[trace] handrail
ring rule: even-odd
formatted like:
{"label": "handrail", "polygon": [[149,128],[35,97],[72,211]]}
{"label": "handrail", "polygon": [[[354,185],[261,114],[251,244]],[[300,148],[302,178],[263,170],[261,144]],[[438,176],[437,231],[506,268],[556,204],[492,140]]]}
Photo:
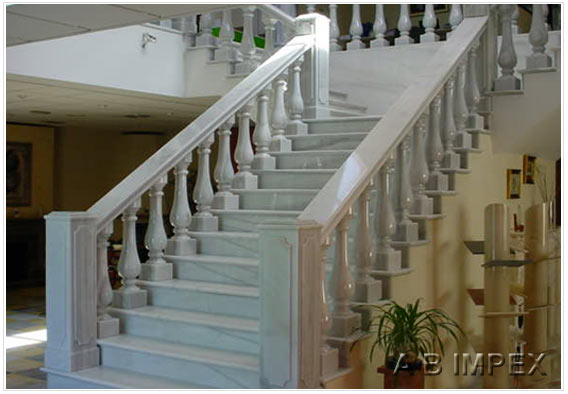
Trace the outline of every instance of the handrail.
{"label": "handrail", "polygon": [[97,232],[100,231],[126,209],[128,205],[138,198],[179,162],[225,122],[229,117],[233,115],[247,102],[251,100],[274,79],[283,72],[299,57],[312,47],[315,41],[315,35],[310,34],[296,36],[220,99],[149,158],[94,204],[87,212],[97,217]]}
{"label": "handrail", "polygon": [[487,27],[488,16],[465,18],[440,49],[436,55],[403,93],[366,137],[351,154],[340,168],[330,179],[299,216],[298,220],[304,222],[315,222],[322,226],[322,240],[330,234],[388,158],[388,153],[394,150],[416,122],[421,114],[426,111],[430,102],[443,86],[458,63]]}

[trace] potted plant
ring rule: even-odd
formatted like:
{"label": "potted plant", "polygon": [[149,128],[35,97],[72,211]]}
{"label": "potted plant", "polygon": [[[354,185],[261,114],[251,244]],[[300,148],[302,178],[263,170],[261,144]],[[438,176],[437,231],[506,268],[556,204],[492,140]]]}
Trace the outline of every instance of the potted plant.
{"label": "potted plant", "polygon": [[373,319],[371,326],[376,328],[376,338],[371,348],[370,357],[371,363],[377,346],[385,352],[385,365],[378,368],[378,372],[385,374],[384,389],[424,389],[424,354],[440,351],[444,355],[444,346],[441,336],[444,332],[458,342],[458,334],[465,335],[460,326],[443,311],[436,308],[420,310],[420,298],[413,304],[407,304],[405,308],[393,301],[385,305],[372,307],[379,310],[379,315]]}

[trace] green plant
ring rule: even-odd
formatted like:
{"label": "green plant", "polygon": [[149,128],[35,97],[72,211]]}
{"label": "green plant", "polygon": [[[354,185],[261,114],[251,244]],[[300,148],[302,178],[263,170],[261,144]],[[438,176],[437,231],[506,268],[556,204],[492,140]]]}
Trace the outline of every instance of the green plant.
{"label": "green plant", "polygon": [[413,364],[419,356],[423,359],[425,353],[433,353],[438,349],[444,355],[444,347],[441,335],[444,332],[448,334],[458,343],[458,334],[466,335],[460,326],[442,310],[435,308],[424,310],[419,310],[420,298],[413,304],[407,304],[405,308],[394,302],[380,306],[372,306],[381,312],[372,322],[371,327],[376,327],[376,338],[370,353],[370,362],[377,347],[381,348],[385,353],[385,363],[389,365],[389,359],[399,360],[401,354],[405,354],[404,361],[408,364]]}

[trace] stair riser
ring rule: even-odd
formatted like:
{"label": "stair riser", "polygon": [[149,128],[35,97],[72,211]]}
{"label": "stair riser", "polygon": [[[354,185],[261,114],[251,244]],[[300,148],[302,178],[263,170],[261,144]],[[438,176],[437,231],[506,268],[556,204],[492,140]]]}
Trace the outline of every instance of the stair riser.
{"label": "stair riser", "polygon": [[208,293],[184,289],[185,290],[162,287],[144,286],[148,291],[148,303],[149,305],[193,311],[226,315],[231,316],[254,318],[259,318],[259,299],[256,297],[249,297],[227,294]]}
{"label": "stair riser", "polygon": [[294,174],[284,173],[280,174],[276,173],[272,173],[268,174],[263,174],[259,175],[259,188],[276,189],[276,188],[295,189],[299,189],[322,188],[327,182],[332,175],[333,174],[311,174],[307,173],[303,174]]}
{"label": "stair riser", "polygon": [[258,257],[258,238],[228,237],[215,237],[201,236],[197,233],[192,233],[192,237],[197,239],[197,250],[199,254],[239,257],[250,257],[254,258]]}
{"label": "stair riser", "polygon": [[276,164],[278,169],[338,169],[348,157],[350,153],[339,152],[331,154],[314,155],[311,151],[310,153],[302,154],[278,155],[276,158]]}
{"label": "stair riser", "polygon": [[257,388],[259,384],[259,376],[257,372],[223,366],[203,364],[197,361],[184,360],[162,355],[143,353],[106,345],[101,345],[101,363],[105,366],[124,369],[140,373],[150,374],[155,376],[193,383],[206,385],[214,382],[217,387],[231,388],[235,389],[242,388]]}
{"label": "stair riser", "polygon": [[239,266],[228,264],[213,264],[185,262],[174,262],[174,277],[180,279],[237,285],[250,286],[259,286],[258,267],[246,266]]}
{"label": "stair riser", "polygon": [[344,135],[338,135],[337,137],[327,136],[317,136],[317,135],[299,138],[294,138],[292,144],[294,151],[315,150],[338,150],[355,149],[360,144],[364,137],[357,134],[352,135],[354,136]]}
{"label": "stair riser", "polygon": [[274,193],[246,193],[240,194],[239,200],[241,209],[279,210],[295,210],[299,211],[303,210],[316,195],[314,192],[300,193],[294,193],[288,194],[284,192],[276,192]]}
{"label": "stair riser", "polygon": [[309,123],[308,134],[334,133],[339,132],[339,133],[362,132],[368,132],[377,124],[378,120],[373,120],[365,119],[367,120],[345,121],[339,121],[321,122]]}
{"label": "stair riser", "polygon": [[286,222],[295,220],[297,214],[284,216],[284,215],[261,215],[247,214],[248,215],[228,213],[217,214],[219,221],[219,230],[222,231],[245,232],[256,232],[258,225],[266,222],[271,223],[275,221],[279,222],[286,221]]}
{"label": "stair riser", "polygon": [[174,342],[189,345],[204,346],[205,343],[209,347],[216,349],[254,354],[258,354],[260,348],[258,338],[258,333],[241,331],[226,328],[210,327],[199,325],[194,325],[190,323],[142,316],[135,316],[119,313],[115,313],[111,314],[120,317],[120,327],[121,333],[156,339],[162,339],[167,338],[167,342]]}

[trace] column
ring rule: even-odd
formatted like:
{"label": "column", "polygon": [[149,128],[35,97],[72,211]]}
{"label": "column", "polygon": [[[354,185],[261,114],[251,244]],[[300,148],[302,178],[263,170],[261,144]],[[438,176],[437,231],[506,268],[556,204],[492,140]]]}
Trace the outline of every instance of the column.
{"label": "column", "polygon": [[444,152],[440,134],[440,121],[441,109],[442,91],[440,91],[432,101],[430,104],[430,121],[427,142],[427,153],[429,160],[429,166],[430,174],[427,185],[428,190],[444,191],[448,190],[448,179],[447,175],[441,173],[440,168],[443,158]]}
{"label": "column", "polygon": [[460,60],[457,71],[456,80],[454,103],[453,111],[456,130],[455,146],[468,149],[472,147],[472,137],[470,133],[465,131],[466,124],[469,114],[466,102],[465,93],[466,68],[467,60],[467,56],[466,56]]}
{"label": "column", "polygon": [[443,168],[456,169],[460,168],[460,156],[453,151],[454,144],[454,140],[456,137],[456,126],[454,120],[454,99],[456,76],[452,74],[445,85],[444,108],[444,119],[443,138],[445,150],[444,155],[443,164]]}
{"label": "column", "polygon": [[428,3],[430,4],[425,4],[425,12],[423,18],[423,25],[425,29],[425,33],[421,35],[420,40],[421,43],[430,42],[434,42],[439,41],[439,36],[435,33],[435,29],[437,25],[437,20],[434,8],[434,4]]}
{"label": "column", "polygon": [[330,31],[330,51],[339,51],[343,49],[338,42],[340,36],[340,32],[337,19],[337,4],[330,4],[329,7]]}
{"label": "column", "polygon": [[255,70],[258,65],[258,61],[256,57],[256,46],[254,40],[253,25],[254,13],[257,7],[253,6],[243,7],[243,30],[240,48],[240,53],[243,61],[235,65],[235,72],[238,74],[248,74]]}
{"label": "column", "polygon": [[411,20],[409,14],[409,4],[400,4],[400,14],[397,27],[400,32],[400,37],[395,39],[395,45],[401,45],[414,43],[414,41],[409,34],[412,27]]}
{"label": "column", "polygon": [[119,320],[110,316],[107,312],[108,308],[112,303],[113,297],[113,292],[109,278],[108,271],[108,248],[109,244],[108,240],[113,232],[112,222],[100,232],[97,237],[97,303],[97,337],[98,339],[119,335]]}
{"label": "column", "polygon": [[230,143],[231,129],[236,121],[233,115],[223,123],[218,131],[219,140],[218,153],[216,164],[214,171],[214,177],[217,183],[218,190],[214,196],[211,205],[213,209],[232,210],[239,209],[239,196],[235,195],[230,191],[231,187],[231,183],[234,177],[234,172],[230,154]]}
{"label": "column", "polygon": [[411,208],[413,204],[413,195],[410,177],[410,169],[409,165],[410,153],[410,144],[412,133],[408,133],[398,148],[399,170],[399,186],[398,190],[399,204],[397,231],[392,238],[397,241],[412,242],[418,241],[418,224],[411,221],[408,217]]}
{"label": "column", "polygon": [[233,41],[234,31],[232,24],[232,9],[224,9],[223,12],[222,24],[219,35],[220,43],[220,48],[216,50],[214,55],[216,61],[222,61],[233,62],[241,59],[238,59],[238,51]]}
{"label": "column", "polygon": [[214,141],[214,133],[212,133],[199,145],[198,152],[198,172],[195,186],[193,192],[193,199],[196,204],[197,212],[194,216],[191,223],[191,229],[194,231],[204,231],[209,232],[214,231],[218,231],[218,218],[211,213],[211,206],[214,195],[210,175],[210,156],[211,150],[210,148]]}
{"label": "column", "polygon": [[322,302],[321,319],[321,350],[320,354],[321,376],[327,376],[337,371],[339,367],[339,358],[338,349],[330,347],[327,343],[327,338],[332,328],[332,316],[328,301],[327,290],[326,284],[327,280],[326,269],[328,261],[328,253],[331,242],[329,238],[326,238],[321,247],[321,298]]}
{"label": "column", "polygon": [[252,103],[250,102],[245,104],[238,114],[239,120],[239,132],[235,154],[235,160],[238,165],[238,172],[233,179],[232,186],[235,189],[258,189],[258,177],[250,172],[252,162],[254,158],[254,154],[251,141],[250,132],[250,114],[252,107]]}
{"label": "column", "polygon": [[373,27],[373,31],[375,38],[370,44],[371,48],[389,46],[390,44],[384,37],[384,35],[387,30],[387,24],[384,15],[384,9],[383,4],[375,4],[375,19]]}
{"label": "column", "polygon": [[289,101],[290,121],[287,126],[287,135],[307,135],[308,131],[308,126],[302,121],[304,109],[304,104],[301,89],[300,72],[301,74],[301,66],[303,62],[303,56],[300,56],[294,63],[289,72],[291,76],[291,80],[289,96]]}
{"label": "column", "polygon": [[498,59],[498,63],[501,68],[501,76],[494,81],[494,91],[503,91],[516,90],[520,89],[520,80],[514,76],[514,69],[517,63],[517,58],[512,37],[512,14],[516,5],[512,4],[500,4],[498,7],[501,19],[502,29],[502,39]]}
{"label": "column", "polygon": [[287,152],[291,151],[291,141],[284,136],[286,128],[287,130],[288,120],[285,105],[284,96],[287,84],[286,79],[286,74],[284,73],[276,77],[275,86],[273,87],[274,101],[274,106],[271,119],[272,123],[272,139],[270,145],[270,151],[281,152]]}
{"label": "column", "polygon": [[552,66],[552,59],[545,52],[545,47],[548,41],[548,30],[545,23],[543,12],[545,7],[548,11],[548,6],[545,4],[533,4],[533,12],[529,36],[529,41],[532,48],[532,54],[527,57],[526,62],[526,66],[527,70],[531,70],[543,68],[547,68]]}
{"label": "column", "polygon": [[352,4],[352,18],[350,28],[351,41],[347,43],[346,47],[348,51],[349,50],[361,49],[366,48],[364,44],[361,40],[361,36],[363,33],[363,28],[361,20],[360,9],[360,4]]}
{"label": "column", "polygon": [[253,141],[256,147],[256,154],[255,154],[251,165],[253,169],[276,169],[276,160],[268,152],[271,139],[271,135],[268,117],[268,103],[270,91],[268,88],[262,91],[257,98],[257,122],[255,126],[253,137]]}
{"label": "column", "polygon": [[481,98],[477,77],[477,69],[478,61],[477,55],[479,46],[479,42],[475,42],[469,52],[468,58],[467,73],[465,89],[465,97],[469,114],[466,123],[466,128],[478,130],[484,129],[484,118],[477,113],[479,103]]}
{"label": "column", "polygon": [[423,113],[419,118],[414,128],[413,154],[411,160],[411,178],[412,188],[414,192],[414,203],[411,210],[412,213],[418,215],[433,215],[433,200],[424,194],[429,176],[428,164],[425,151],[425,143],[428,126],[429,117],[427,113]]}

